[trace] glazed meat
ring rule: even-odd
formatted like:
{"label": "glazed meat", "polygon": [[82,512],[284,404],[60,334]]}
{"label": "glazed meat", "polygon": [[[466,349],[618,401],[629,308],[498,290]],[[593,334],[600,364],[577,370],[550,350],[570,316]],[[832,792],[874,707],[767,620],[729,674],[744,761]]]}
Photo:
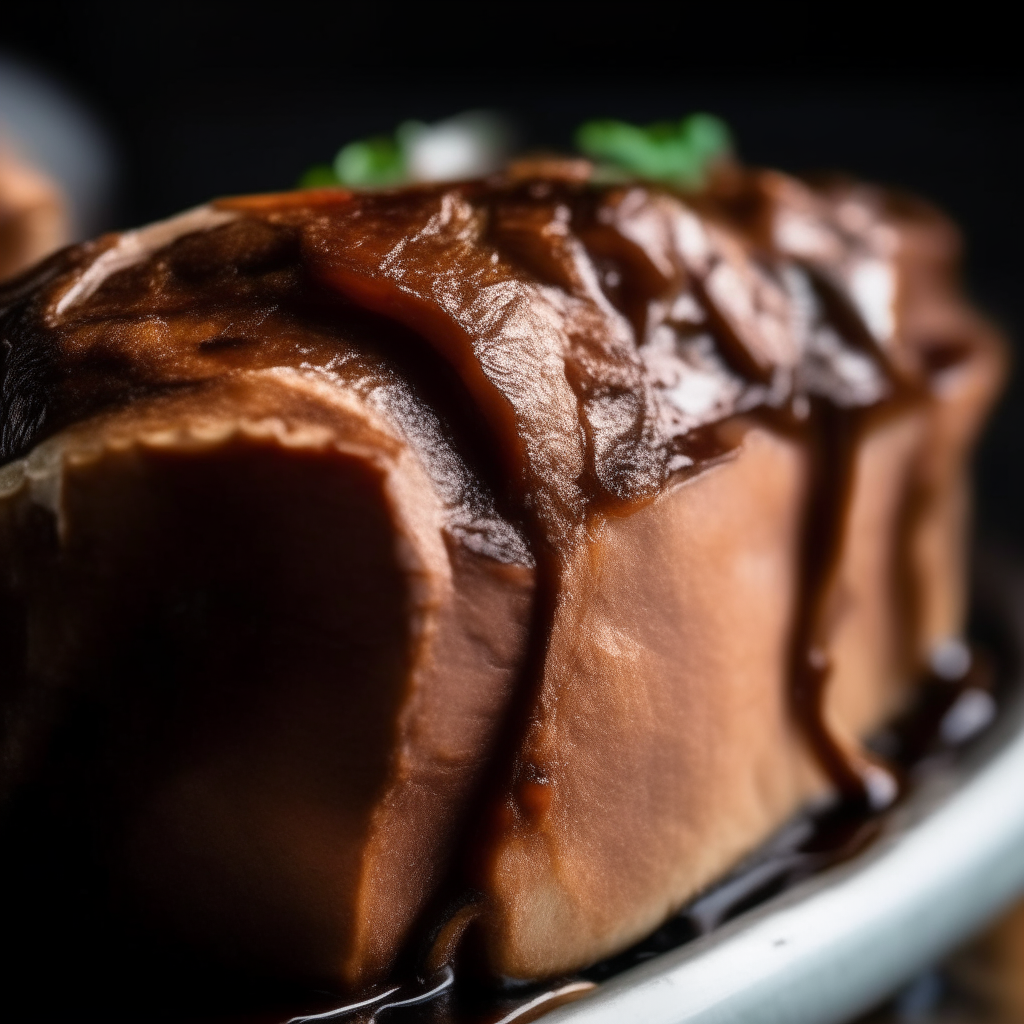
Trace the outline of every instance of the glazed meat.
{"label": "glazed meat", "polygon": [[459,956],[491,978],[535,979],[585,966],[640,939],[752,849],[804,803],[838,791],[875,808],[894,800],[899,782],[860,742],[911,699],[915,681],[963,629],[968,453],[1003,374],[1003,345],[959,295],[956,232],[923,203],[842,181],[812,187],[775,173],[725,168],[703,192],[684,196],[652,185],[595,185],[550,161],[484,181],[363,193],[334,189],[220,201],[160,224],[66,250],[0,291],[2,454],[0,481],[3,755],[0,795],[7,846],[29,861],[39,834],[26,824],[79,810],[69,854],[100,865],[118,906],[220,959],[364,990],[424,949],[431,965]]}

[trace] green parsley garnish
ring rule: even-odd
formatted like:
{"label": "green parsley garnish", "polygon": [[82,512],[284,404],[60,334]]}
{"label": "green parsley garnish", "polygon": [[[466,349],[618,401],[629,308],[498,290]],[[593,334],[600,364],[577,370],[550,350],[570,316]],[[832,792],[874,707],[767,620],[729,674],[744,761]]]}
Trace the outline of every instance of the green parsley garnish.
{"label": "green parsley garnish", "polygon": [[395,139],[383,136],[348,143],[337,153],[332,164],[318,164],[308,169],[301,177],[298,183],[298,188],[315,188],[336,186],[361,187],[383,187],[403,183],[407,177],[406,161],[402,149]]}
{"label": "green parsley garnish", "polygon": [[333,167],[339,183],[346,186],[361,187],[387,186],[401,183],[407,176],[406,163],[402,148],[394,138],[381,136],[351,143],[343,147],[335,157]]}
{"label": "green parsley garnish", "polygon": [[[411,181],[440,181],[475,176],[497,168],[508,151],[508,128],[493,114],[472,111],[433,125],[410,121],[400,124],[394,134],[351,142],[338,151],[332,164],[319,164],[307,170],[298,183],[300,188],[343,186],[362,188],[388,187]],[[577,147],[595,162],[595,180],[620,180],[629,174],[686,188],[702,187],[712,166],[728,156],[732,147],[730,132],[724,122],[710,114],[696,113],[675,122],[663,122],[643,127],[612,119],[586,121],[576,132]]]}
{"label": "green parsley garnish", "polygon": [[687,187],[701,187],[711,167],[729,154],[732,148],[731,134],[723,121],[711,115],[697,113],[676,122],[662,122],[645,127],[610,119],[588,121],[576,132],[576,142],[581,151],[596,161],[607,163],[642,177]]}
{"label": "green parsley garnish", "polygon": [[304,189],[328,187],[337,187],[340,183],[333,167],[328,164],[318,164],[311,167],[304,172],[298,183],[298,187]]}

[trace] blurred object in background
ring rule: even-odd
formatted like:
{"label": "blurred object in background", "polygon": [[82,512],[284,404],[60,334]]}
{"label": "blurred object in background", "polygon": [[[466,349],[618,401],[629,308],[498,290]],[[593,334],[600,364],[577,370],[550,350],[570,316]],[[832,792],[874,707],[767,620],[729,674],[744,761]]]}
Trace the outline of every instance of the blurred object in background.
{"label": "blurred object in background", "polygon": [[500,115],[487,111],[469,111],[432,125],[414,121],[403,123],[397,134],[406,158],[410,179],[414,181],[443,181],[482,176],[499,169],[514,149],[514,134],[510,126]]}
{"label": "blurred object in background", "polygon": [[46,176],[22,160],[4,136],[0,134],[0,280],[13,276],[68,242],[70,237],[65,201],[58,187]]}
{"label": "blurred object in background", "polygon": [[980,936],[965,946],[941,966],[926,971],[905,987],[883,1007],[859,1020],[856,1024],[1024,1024],[1024,903],[1020,903]]}
{"label": "blurred object in background", "polygon": [[949,965],[948,971],[954,983],[963,990],[975,993],[986,1000],[999,1024],[1024,1024],[1024,903],[1019,903],[988,931],[953,958]]}
{"label": "blurred object in background", "polygon": [[[0,208],[4,226],[0,228],[1,245],[11,245],[9,231],[25,246],[23,266],[70,241],[89,237],[108,228],[114,185],[114,160],[109,140],[96,119],[80,101],[28,65],[8,55],[0,55]],[[11,215],[26,218],[13,228],[7,225]],[[0,276],[7,270],[8,257],[0,257]]]}

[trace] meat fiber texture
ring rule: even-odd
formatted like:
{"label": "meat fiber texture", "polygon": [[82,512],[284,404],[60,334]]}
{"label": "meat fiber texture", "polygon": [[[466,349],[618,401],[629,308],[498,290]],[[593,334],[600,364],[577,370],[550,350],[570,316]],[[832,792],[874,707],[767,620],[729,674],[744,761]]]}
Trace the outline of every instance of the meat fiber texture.
{"label": "meat fiber texture", "polygon": [[807,801],[840,791],[880,806],[893,797],[893,778],[860,747],[864,737],[907,704],[933,653],[963,630],[969,452],[1003,376],[1003,343],[960,296],[956,231],[924,203],[841,180],[814,187],[776,173],[724,167],[704,191],[685,195],[644,183],[595,185],[547,160],[540,176],[526,165],[486,181],[372,192],[333,189],[223,200],[161,223],[67,249],[0,289],[0,718],[2,859],[36,901],[90,864],[94,901],[223,963],[363,991],[409,963],[457,960],[493,979],[533,980],[586,966],[637,941],[724,873]]}

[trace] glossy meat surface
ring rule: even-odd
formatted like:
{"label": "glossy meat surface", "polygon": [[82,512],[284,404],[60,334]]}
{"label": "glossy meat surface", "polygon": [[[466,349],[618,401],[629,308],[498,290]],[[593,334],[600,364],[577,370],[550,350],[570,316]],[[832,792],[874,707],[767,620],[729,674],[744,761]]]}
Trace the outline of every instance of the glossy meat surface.
{"label": "glossy meat surface", "polygon": [[[586,965],[636,941],[762,840],[805,800],[834,787],[879,806],[894,795],[895,781],[859,749],[862,737],[906,703],[933,650],[962,630],[967,456],[1002,375],[1002,346],[957,292],[955,232],[922,204],[839,181],[813,188],[775,173],[725,168],[703,192],[686,196],[640,183],[598,187],[549,163],[542,175],[362,194],[328,190],[224,200],[166,222],[66,250],[0,290],[0,566],[10,641],[4,649],[2,812],[14,823],[36,791],[59,802],[75,780],[54,769],[78,707],[117,723],[127,701],[152,720],[169,690],[179,696],[181,725],[167,731],[164,759],[134,749],[94,786],[111,797],[90,856],[114,864],[133,912],[220,957],[363,990],[430,945],[492,977],[537,978]],[[162,591],[219,595],[239,588],[253,599],[197,613],[217,641],[177,633],[174,673],[89,670],[145,631],[137,609],[170,607]],[[123,797],[115,777],[140,770],[147,780]],[[102,741],[75,756],[103,760]]]}

